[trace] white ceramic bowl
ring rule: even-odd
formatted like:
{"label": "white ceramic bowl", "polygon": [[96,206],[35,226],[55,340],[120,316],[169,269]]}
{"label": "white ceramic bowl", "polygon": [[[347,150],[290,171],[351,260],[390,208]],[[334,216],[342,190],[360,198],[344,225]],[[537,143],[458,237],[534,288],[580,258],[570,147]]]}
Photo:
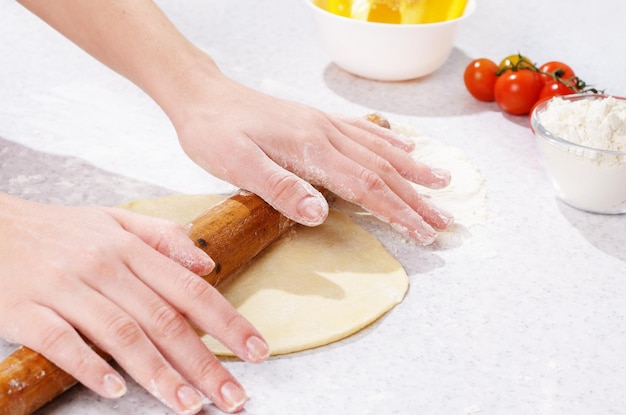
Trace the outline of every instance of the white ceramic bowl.
{"label": "white ceramic bowl", "polygon": [[449,21],[424,24],[392,24],[368,22],[340,16],[332,13],[319,6],[323,0],[305,0],[312,10],[320,33],[322,42],[334,63],[352,74],[371,79],[385,81],[400,81],[418,78],[430,74],[440,68],[446,61],[451,53],[460,24],[474,12],[476,5],[475,0],[469,0],[463,16]]}
{"label": "white ceramic bowl", "polygon": [[[546,173],[560,199],[578,209],[595,213],[612,214],[626,213],[626,151],[621,151],[590,147],[559,136],[547,128],[541,120],[552,101],[546,101],[536,106],[531,116],[531,124]],[[564,101],[599,100],[608,98],[603,95],[580,94],[561,97]],[[566,123],[575,131],[587,123],[585,118],[591,119],[592,114],[585,113],[575,122]],[[626,102],[624,98],[612,97],[617,100]],[[595,130],[588,124],[586,130]],[[597,131],[603,131],[598,125]]]}

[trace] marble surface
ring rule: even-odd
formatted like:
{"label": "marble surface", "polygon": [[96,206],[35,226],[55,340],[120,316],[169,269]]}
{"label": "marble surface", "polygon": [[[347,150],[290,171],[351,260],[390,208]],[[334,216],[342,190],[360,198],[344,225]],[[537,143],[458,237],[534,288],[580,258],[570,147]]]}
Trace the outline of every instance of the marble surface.
{"label": "marble surface", "polygon": [[[243,83],[272,94],[312,104],[326,110],[358,115],[379,110],[394,121],[411,123],[424,134],[465,150],[479,168],[487,184],[489,221],[469,229],[457,246],[421,248],[405,242],[381,226],[371,229],[409,271],[411,286],[405,301],[373,325],[346,340],[314,350],[276,358],[258,366],[227,359],[224,364],[242,381],[251,396],[245,414],[266,414],[616,414],[623,413],[623,380],[626,376],[626,215],[606,216],[583,213],[558,202],[543,172],[526,118],[503,115],[494,104],[479,103],[466,94],[461,71],[471,59],[484,56],[497,60],[520,51],[538,62],[556,59],[570,63],[584,80],[617,95],[626,95],[626,57],[623,53],[625,3],[613,1],[479,0],[476,13],[464,26],[446,66],[429,77],[404,83],[381,83],[353,77],[331,64],[321,45],[304,1],[284,0],[271,1],[161,0],[157,1],[186,35],[212,55],[226,73]],[[205,174],[185,157],[165,116],[137,88],[101,66],[13,2],[0,3],[0,190],[47,202],[109,205],[137,198],[174,193],[225,192],[232,187]],[[42,414],[169,414],[168,410],[129,380],[129,394],[116,401],[104,400],[79,385],[38,412]],[[0,357],[9,353],[14,346],[0,342]],[[220,413],[212,405],[205,406],[204,414]]]}

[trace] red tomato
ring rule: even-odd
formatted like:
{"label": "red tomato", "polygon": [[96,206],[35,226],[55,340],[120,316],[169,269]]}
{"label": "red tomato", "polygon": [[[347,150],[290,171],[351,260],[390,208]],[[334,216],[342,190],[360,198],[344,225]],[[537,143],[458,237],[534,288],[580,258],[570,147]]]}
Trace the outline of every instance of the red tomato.
{"label": "red tomato", "polygon": [[561,96],[575,93],[569,87],[560,82],[556,81],[552,81],[544,85],[541,89],[540,94],[538,99],[529,112],[529,116],[531,115],[537,105],[544,101],[548,100],[556,96]]}
{"label": "red tomato", "polygon": [[494,101],[494,87],[497,79],[496,74],[498,67],[494,62],[486,58],[480,58],[472,61],[466,68],[464,74],[464,82],[467,89],[473,97],[481,101],[489,102]]}
{"label": "red tomato", "polygon": [[554,96],[560,96],[572,94],[575,92],[564,84],[560,82],[556,81],[551,81],[553,82],[546,83],[542,88],[539,95],[539,99],[541,100],[544,98],[550,98]]}
{"label": "red tomato", "polygon": [[539,98],[535,104],[534,104],[529,112],[528,117],[531,128],[532,130],[532,121],[531,123],[532,114],[536,107],[543,102],[549,100],[553,98],[551,97],[546,97],[542,98]]}
{"label": "red tomato", "polygon": [[542,73],[541,77],[544,83],[553,82],[556,80],[547,74],[553,74],[564,80],[569,80],[575,76],[575,74],[571,67],[564,63],[557,61],[552,61],[544,64],[539,68],[541,72],[545,72],[546,74]]}
{"label": "red tomato", "polygon": [[538,99],[543,85],[538,73],[533,70],[527,69],[522,69],[516,71],[508,70],[501,74],[498,78],[495,85],[495,100],[503,111],[511,114],[518,115],[528,114]]}

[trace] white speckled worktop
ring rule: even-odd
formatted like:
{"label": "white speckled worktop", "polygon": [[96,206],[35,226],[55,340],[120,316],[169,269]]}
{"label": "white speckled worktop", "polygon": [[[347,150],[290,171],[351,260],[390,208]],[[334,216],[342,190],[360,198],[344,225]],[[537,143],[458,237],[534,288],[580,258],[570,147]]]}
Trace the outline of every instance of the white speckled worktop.
{"label": "white speckled worktop", "polygon": [[[538,62],[561,60],[570,64],[584,80],[617,95],[626,95],[626,56],[624,50],[626,3],[610,0],[587,2],[580,0],[478,0],[476,13],[464,27],[447,65],[430,77],[405,83],[379,83],[353,77],[331,64],[321,47],[304,0],[253,1],[159,0],[160,4],[185,34],[212,54],[225,72],[242,82],[269,93],[309,103],[329,111],[360,115],[376,109],[395,121],[413,123],[422,133],[463,149],[473,159],[487,182],[489,221],[483,226],[472,227],[460,245],[450,249],[418,248],[383,230],[377,234],[406,267],[412,284],[405,301],[378,322],[349,339],[316,350],[275,358],[255,366],[232,360],[224,363],[243,383],[251,396],[245,413],[257,415],[294,414],[624,414],[624,381],[626,374],[626,217],[585,214],[556,201],[542,170],[526,117],[505,116],[492,104],[478,103],[467,94],[462,83],[462,70],[471,59],[484,56],[497,60],[520,51]],[[137,88],[101,66],[12,1],[0,3],[0,190],[46,202],[114,204],[132,199],[173,193],[224,192],[230,187],[211,178],[183,156],[167,118]],[[78,386],[41,410],[39,414],[169,414],[165,408],[130,380],[130,392],[118,401],[106,401]],[[0,358],[8,354],[13,346],[0,341]],[[220,413],[209,404],[203,413]]]}

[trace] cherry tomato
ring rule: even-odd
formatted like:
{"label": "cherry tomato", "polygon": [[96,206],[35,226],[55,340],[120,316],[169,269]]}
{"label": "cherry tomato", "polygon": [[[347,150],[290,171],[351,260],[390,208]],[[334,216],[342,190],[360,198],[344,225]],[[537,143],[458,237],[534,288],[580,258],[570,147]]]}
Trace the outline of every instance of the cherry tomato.
{"label": "cherry tomato", "polygon": [[501,74],[498,78],[495,85],[495,100],[503,111],[511,114],[518,115],[528,114],[539,98],[542,86],[543,86],[538,73],[529,69],[522,69],[516,71],[508,70]]}
{"label": "cherry tomato", "polygon": [[519,54],[513,54],[515,55],[510,55],[502,60],[499,65],[499,68],[502,70],[516,66],[520,68],[531,66],[533,66],[533,62],[527,57]]}
{"label": "cherry tomato", "polygon": [[575,92],[567,86],[560,82],[556,81],[551,81],[553,82],[546,83],[542,88],[539,95],[539,99],[541,100],[544,98],[550,98],[554,96],[560,96],[572,94]]}
{"label": "cherry tomato", "polygon": [[560,82],[550,79],[550,81],[544,85],[541,89],[538,100],[533,106],[529,112],[529,121],[532,113],[537,106],[544,101],[548,100],[556,96],[561,96],[576,93],[566,85]]}
{"label": "cherry tomato", "polygon": [[498,70],[498,66],[492,60],[485,58],[480,58],[472,61],[466,68],[464,74],[464,82],[467,89],[473,97],[481,101],[489,102],[494,101],[494,87],[497,79],[496,72]]}
{"label": "cherry tomato", "polygon": [[[550,74],[554,74],[560,78],[564,80],[569,80],[575,76],[575,74],[571,67],[564,63],[557,61],[551,61],[542,65],[539,69],[543,72]],[[544,83],[554,82],[555,80],[550,76],[542,73],[541,77]]]}

